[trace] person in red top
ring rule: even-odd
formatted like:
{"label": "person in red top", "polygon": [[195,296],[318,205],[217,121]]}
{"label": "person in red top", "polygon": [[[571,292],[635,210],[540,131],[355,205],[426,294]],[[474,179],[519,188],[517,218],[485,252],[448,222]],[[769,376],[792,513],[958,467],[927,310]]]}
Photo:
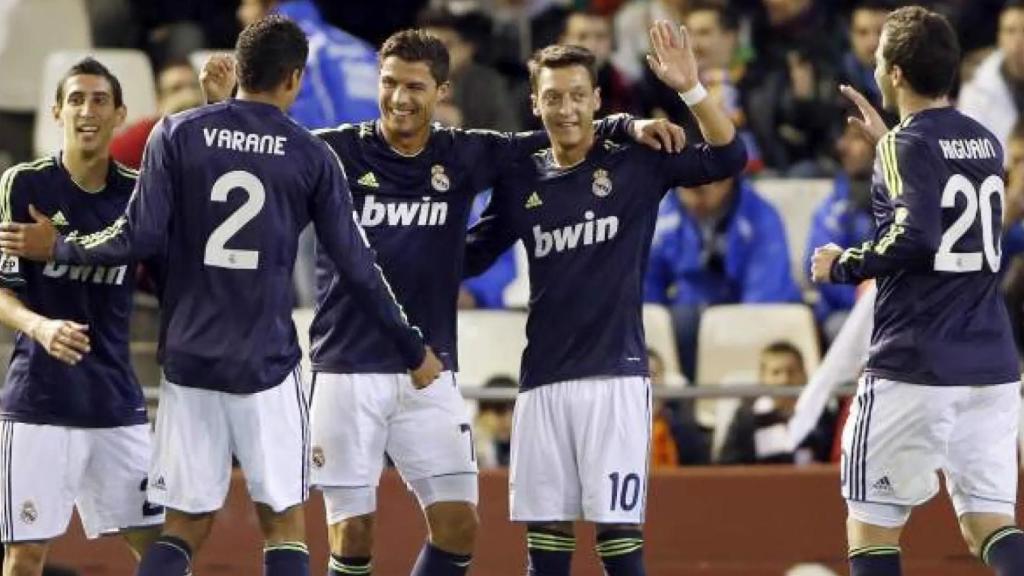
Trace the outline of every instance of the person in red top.
{"label": "person in red top", "polygon": [[196,107],[202,104],[203,98],[197,75],[187,60],[172,60],[165,64],[157,73],[157,91],[159,116],[154,116],[141,119],[128,126],[115,136],[111,144],[111,154],[116,161],[133,169],[138,169],[141,164],[143,150],[153,127],[164,116]]}

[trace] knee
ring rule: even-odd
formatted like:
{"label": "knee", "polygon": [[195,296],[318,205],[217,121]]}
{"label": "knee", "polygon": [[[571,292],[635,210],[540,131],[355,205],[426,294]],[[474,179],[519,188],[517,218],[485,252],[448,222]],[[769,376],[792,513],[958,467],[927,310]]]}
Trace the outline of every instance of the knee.
{"label": "knee", "polygon": [[213,513],[192,514],[171,510],[167,510],[162,534],[178,538],[188,544],[193,554],[198,551],[210,533],[214,517]]}
{"label": "knee", "polygon": [[331,553],[347,556],[368,556],[372,554],[374,527],[374,517],[371,513],[370,514],[348,518],[330,526]]}
{"label": "knee", "polygon": [[982,514],[968,513],[960,516],[958,520],[963,538],[973,555],[980,557],[984,546],[990,536],[1004,528],[1014,526],[1014,517],[1000,514]]}
{"label": "knee", "polygon": [[265,542],[271,543],[288,542],[305,542],[305,525],[304,506],[300,504],[287,509],[281,512],[275,512],[266,505],[258,504],[257,510]]}
{"label": "knee", "polygon": [[[479,524],[479,520],[475,506],[468,503],[440,503],[431,507],[427,513],[430,529],[431,541],[437,546],[447,551],[460,552],[469,552],[473,549]],[[439,509],[439,504],[445,504],[443,510]]]}
{"label": "knee", "polygon": [[572,537],[574,536],[574,528],[572,522],[549,522],[545,523],[530,523],[527,525],[529,531],[537,531],[550,532]]}
{"label": "knee", "polygon": [[36,576],[42,573],[47,548],[43,545],[33,544],[8,545],[4,562],[4,576]]}

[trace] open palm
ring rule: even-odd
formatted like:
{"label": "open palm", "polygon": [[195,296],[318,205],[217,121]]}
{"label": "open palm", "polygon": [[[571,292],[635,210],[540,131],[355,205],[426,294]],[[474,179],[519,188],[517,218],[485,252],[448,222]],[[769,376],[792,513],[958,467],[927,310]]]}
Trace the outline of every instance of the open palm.
{"label": "open palm", "polygon": [[648,64],[657,77],[664,83],[678,92],[685,92],[696,86],[698,82],[698,69],[688,32],[685,26],[680,26],[678,34],[672,24],[663,20],[659,20],[650,28],[651,45],[654,51],[653,55],[647,54]]}

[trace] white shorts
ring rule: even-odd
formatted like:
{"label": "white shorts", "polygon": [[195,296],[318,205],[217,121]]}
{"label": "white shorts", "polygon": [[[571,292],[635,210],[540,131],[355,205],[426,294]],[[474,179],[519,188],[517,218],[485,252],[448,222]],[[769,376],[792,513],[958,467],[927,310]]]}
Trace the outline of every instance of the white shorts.
{"label": "white shorts", "polygon": [[545,522],[583,520],[598,523],[643,524],[645,514],[651,431],[651,401],[649,380],[644,377],[610,377],[568,381],[543,385],[518,395],[515,407],[511,446],[510,497],[511,520],[521,522]]}
{"label": "white shorts", "polygon": [[967,386],[945,387],[915,385],[866,376],[861,381],[842,435],[842,492],[852,517],[865,523],[889,527],[901,526],[909,516],[911,508],[930,500],[939,490],[938,472],[945,474],[947,489],[958,516],[968,513],[990,513],[1014,515],[1017,487],[1017,435],[1021,397],[1021,382],[990,386]]}
{"label": "white shorts", "polygon": [[308,498],[309,463],[308,392],[297,367],[278,386],[253,394],[234,394],[176,385],[165,380],[161,384],[159,409],[157,413],[154,462],[150,472],[149,494],[151,501],[179,511],[194,514],[212,512],[221,508],[230,487],[232,455],[236,457],[244,473],[251,499],[279,512],[304,502]]}
{"label": "white shorts", "polygon": [[312,406],[313,484],[324,492],[329,524],[376,510],[376,490],[387,453],[424,508],[436,502],[451,501],[477,502],[477,467],[469,415],[452,373],[444,372],[427,388],[416,390],[408,374],[315,374]]}
{"label": "white shorts", "polygon": [[163,509],[146,501],[146,476],[151,455],[150,429],[147,424],[110,428],[74,428],[3,421],[0,425],[0,542],[49,541],[65,533],[76,505],[86,534],[90,538],[127,529],[162,524]]}

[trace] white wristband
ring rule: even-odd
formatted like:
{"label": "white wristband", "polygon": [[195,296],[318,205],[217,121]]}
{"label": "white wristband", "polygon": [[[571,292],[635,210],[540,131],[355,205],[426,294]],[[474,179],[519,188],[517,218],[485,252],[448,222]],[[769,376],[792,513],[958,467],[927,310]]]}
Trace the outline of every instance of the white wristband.
{"label": "white wristband", "polygon": [[708,92],[702,84],[698,82],[694,87],[687,91],[679,93],[679,95],[682,100],[688,107],[692,107],[700,103],[708,96]]}

